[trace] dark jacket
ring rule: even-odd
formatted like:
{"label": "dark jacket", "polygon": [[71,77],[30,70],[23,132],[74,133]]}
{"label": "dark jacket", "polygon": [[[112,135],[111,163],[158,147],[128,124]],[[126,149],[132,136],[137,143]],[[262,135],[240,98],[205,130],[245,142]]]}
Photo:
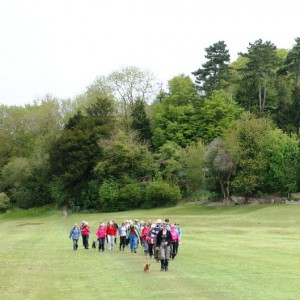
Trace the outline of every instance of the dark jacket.
{"label": "dark jacket", "polygon": [[[163,230],[162,230],[157,234],[156,241],[156,247],[160,247],[161,243],[161,239],[162,233]],[[168,242],[168,247],[171,243],[172,237],[170,232],[171,231],[167,230],[167,237],[166,241]]]}

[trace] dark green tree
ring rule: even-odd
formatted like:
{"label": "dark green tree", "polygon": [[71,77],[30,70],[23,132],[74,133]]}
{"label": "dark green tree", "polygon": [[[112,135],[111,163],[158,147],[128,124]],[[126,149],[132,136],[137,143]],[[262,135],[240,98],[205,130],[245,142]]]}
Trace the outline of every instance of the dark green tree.
{"label": "dark green tree", "polygon": [[285,64],[287,65],[287,69],[291,75],[292,79],[293,77],[295,87],[299,87],[300,85],[300,39],[298,36],[295,40],[296,44],[293,47],[288,53],[285,60]]}
{"label": "dark green tree", "polygon": [[249,43],[248,52],[246,53],[238,53],[242,56],[248,58],[248,61],[245,69],[244,70],[246,79],[252,78],[254,79],[258,95],[259,108],[259,112],[262,113],[265,111],[267,99],[267,92],[270,85],[270,80],[275,74],[276,68],[278,64],[278,57],[276,51],[276,46],[272,43],[270,41],[264,42],[260,39],[252,43],[254,44]]}
{"label": "dark green tree", "polygon": [[196,83],[200,91],[201,91],[206,95],[211,95],[212,91],[220,89],[224,89],[226,81],[228,80],[229,74],[229,68],[230,56],[229,51],[224,41],[220,41],[215,43],[207,48],[205,48],[206,53],[205,57],[208,61],[206,63],[202,64],[202,68],[200,68],[196,71],[191,73],[196,77]]}
{"label": "dark green tree", "polygon": [[[99,140],[106,139],[111,134],[115,124],[115,120],[114,105],[111,99],[103,96],[95,94],[93,103],[84,112],[79,112],[73,117],[69,121],[66,125],[60,136],[54,144],[50,153],[51,160],[52,174],[58,178],[59,186],[63,190],[59,192],[55,189],[57,194],[64,195],[68,197],[64,202],[67,204],[85,205],[83,195],[87,188],[88,182],[94,179],[94,175],[93,170],[97,163],[102,157],[102,151],[98,144]],[[59,199],[60,204],[63,201]]]}
{"label": "dark green tree", "polygon": [[131,116],[131,128],[136,131],[138,132],[138,137],[141,142],[150,142],[151,140],[152,135],[151,131],[150,120],[147,115],[146,113],[145,106],[146,105],[144,101],[140,99],[138,99],[133,105]]}

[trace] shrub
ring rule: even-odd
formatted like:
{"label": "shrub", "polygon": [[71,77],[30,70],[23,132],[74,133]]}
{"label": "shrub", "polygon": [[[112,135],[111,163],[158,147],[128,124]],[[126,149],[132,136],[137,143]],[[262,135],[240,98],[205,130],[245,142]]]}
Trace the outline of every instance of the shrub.
{"label": "shrub", "polygon": [[118,186],[115,180],[111,179],[108,179],[103,182],[99,189],[99,203],[101,206],[102,210],[107,212],[110,211],[116,211],[120,210],[119,203],[118,205],[119,190]]}
{"label": "shrub", "polygon": [[142,205],[143,201],[143,189],[139,183],[131,183],[133,184],[128,184],[121,188],[120,191],[119,200],[120,208],[123,210],[129,209],[138,208]]}
{"label": "shrub", "polygon": [[0,193],[0,212],[5,212],[8,208],[10,204],[10,200],[8,196],[4,193],[2,193],[4,192]]}
{"label": "shrub", "polygon": [[156,207],[168,205],[174,205],[181,199],[181,195],[179,187],[174,185],[171,185],[165,182],[161,181],[155,181],[149,183],[146,188],[146,206],[149,207]]}

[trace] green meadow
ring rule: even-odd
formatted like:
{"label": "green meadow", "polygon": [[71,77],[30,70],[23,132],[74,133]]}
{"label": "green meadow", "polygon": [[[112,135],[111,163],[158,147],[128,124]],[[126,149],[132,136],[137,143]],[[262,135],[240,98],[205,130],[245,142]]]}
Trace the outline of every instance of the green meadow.
{"label": "green meadow", "polygon": [[[0,215],[0,299],[6,299],[173,299],[230,299],[256,300],[263,299],[277,300],[300,299],[300,230],[299,226],[300,205],[240,206],[212,207],[197,205],[188,205],[148,210],[139,210],[124,212],[100,214],[72,214],[64,217],[60,211],[32,210],[26,212],[18,211],[10,212]],[[118,224],[125,219],[153,220],[168,217],[171,222],[179,221],[183,234],[178,256],[170,264],[168,272],[161,272],[159,263],[152,260],[149,274],[142,271],[145,259],[140,246],[137,253],[131,253],[127,247],[124,252],[119,252],[117,245],[114,250],[101,253],[92,249],[84,250],[80,238],[78,251],[72,251],[72,242],[69,238],[69,231],[75,222],[88,221],[92,231],[90,243],[95,240],[95,233],[100,221],[115,220]]]}

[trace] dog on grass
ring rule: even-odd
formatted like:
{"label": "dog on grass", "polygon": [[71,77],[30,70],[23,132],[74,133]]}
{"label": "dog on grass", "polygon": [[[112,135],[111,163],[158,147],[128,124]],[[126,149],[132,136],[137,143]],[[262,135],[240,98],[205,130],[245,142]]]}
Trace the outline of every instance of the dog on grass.
{"label": "dog on grass", "polygon": [[150,270],[150,263],[144,262],[144,272],[149,272]]}
{"label": "dog on grass", "polygon": [[92,248],[95,249],[96,249],[96,242],[94,240],[92,243]]}

